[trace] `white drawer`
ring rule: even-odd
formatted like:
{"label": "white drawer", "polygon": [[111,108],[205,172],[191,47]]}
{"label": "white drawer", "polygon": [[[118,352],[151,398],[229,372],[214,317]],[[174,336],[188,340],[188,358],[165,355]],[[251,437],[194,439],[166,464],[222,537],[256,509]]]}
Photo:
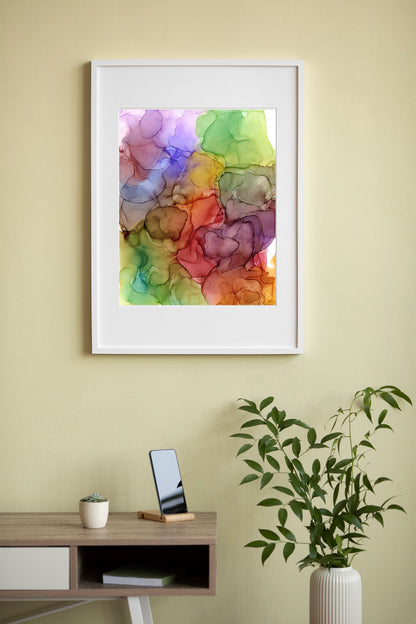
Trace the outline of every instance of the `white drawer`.
{"label": "white drawer", "polygon": [[69,547],[0,547],[0,590],[69,590]]}

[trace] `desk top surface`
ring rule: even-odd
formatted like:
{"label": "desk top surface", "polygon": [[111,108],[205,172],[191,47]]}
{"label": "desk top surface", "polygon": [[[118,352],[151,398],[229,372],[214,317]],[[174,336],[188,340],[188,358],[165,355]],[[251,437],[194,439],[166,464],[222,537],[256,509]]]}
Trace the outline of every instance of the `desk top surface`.
{"label": "desk top surface", "polygon": [[216,512],[201,512],[195,513],[195,520],[187,522],[158,523],[147,520],[139,519],[136,512],[110,513],[106,527],[99,529],[87,529],[82,527],[78,513],[0,513],[0,546],[55,546],[88,545],[180,545],[216,544]]}

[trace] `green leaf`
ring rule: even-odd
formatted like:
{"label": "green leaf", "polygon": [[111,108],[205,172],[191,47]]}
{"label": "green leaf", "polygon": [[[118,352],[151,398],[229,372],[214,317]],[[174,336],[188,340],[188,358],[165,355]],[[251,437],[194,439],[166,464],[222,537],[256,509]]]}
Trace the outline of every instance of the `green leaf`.
{"label": "green leaf", "polygon": [[277,446],[276,445],[276,439],[272,436],[268,435],[264,437],[265,441],[266,452],[268,453],[273,452],[278,450]]}
{"label": "green leaf", "polygon": [[320,524],[322,524],[322,515],[320,509],[314,507],[312,512],[312,516],[315,521]]}
{"label": "green leaf", "polygon": [[368,477],[366,474],[363,474],[363,482],[367,489],[374,493],[374,490]]}
{"label": "green leaf", "polygon": [[270,556],[273,552],[275,548],[275,544],[274,543],[270,543],[265,547],[264,548],[262,554],[262,564],[264,565],[265,562]]}
{"label": "green leaf", "polygon": [[388,410],[387,409],[383,409],[380,414],[378,418],[378,423],[379,425],[382,424],[388,412]]}
{"label": "green leaf", "polygon": [[374,450],[376,450],[374,446],[367,440],[362,440],[359,445],[360,446],[362,446],[370,448]]}
{"label": "green leaf", "polygon": [[323,541],[332,549],[336,547],[336,542],[333,535],[331,530],[327,529],[324,529],[323,534]]}
{"label": "green leaf", "polygon": [[245,445],[241,446],[236,455],[237,456],[238,456],[246,452],[250,449],[252,448],[252,444],[243,444]]}
{"label": "green leaf", "polygon": [[259,440],[258,445],[258,450],[259,454],[263,461],[265,460],[266,446],[264,439],[265,438],[263,438]]}
{"label": "green leaf", "polygon": [[358,509],[358,505],[360,500],[358,495],[355,493],[348,498],[347,506],[350,512],[354,515],[357,509]]}
{"label": "green leaf", "polygon": [[380,477],[379,479],[378,477],[374,483],[374,485],[377,485],[383,482],[389,481],[393,481],[389,478],[385,477]]}
{"label": "green leaf", "polygon": [[265,422],[265,423],[268,428],[274,436],[276,438],[277,438],[278,432],[277,428],[272,422],[268,421]]}
{"label": "green leaf", "polygon": [[252,405],[247,405],[239,406],[239,408],[237,409],[244,411],[254,414],[260,414],[260,413],[256,406],[254,404]]}
{"label": "green leaf", "polygon": [[347,458],[349,459],[344,459],[337,462],[334,468],[336,469],[340,469],[343,468],[349,464],[351,464],[353,460],[351,459],[353,458]]}
{"label": "green leaf", "polygon": [[320,497],[325,503],[325,499],[326,491],[321,488],[317,486],[313,488],[312,498]]}
{"label": "green leaf", "polygon": [[305,473],[304,467],[303,466],[301,462],[297,459],[293,459],[292,461],[293,465],[296,469],[301,475]]}
{"label": "green leaf", "polygon": [[387,392],[381,392],[380,395],[381,398],[395,409],[401,409],[395,398],[390,394]]}
{"label": "green leaf", "polygon": [[342,539],[340,535],[336,535],[335,538],[336,543],[337,545],[337,549],[339,553],[343,554],[342,541]]}
{"label": "green leaf", "polygon": [[384,520],[382,514],[378,513],[375,513],[373,517],[374,517],[375,521],[376,519],[384,528]]}
{"label": "green leaf", "polygon": [[407,402],[411,405],[412,405],[412,402],[410,398],[402,391],[398,388],[394,386],[387,386],[384,388],[389,388],[391,393],[392,393],[401,398]]}
{"label": "green leaf", "polygon": [[289,505],[295,515],[302,521],[303,517],[303,505],[299,501],[293,500],[289,502]]}
{"label": "green leaf", "polygon": [[286,418],[286,411],[284,410],[278,410],[278,417],[277,415],[278,421],[277,423],[280,427]]}
{"label": "green leaf", "polygon": [[313,544],[309,544],[309,555],[312,559],[316,559],[318,555],[318,553],[315,545]]}
{"label": "green leaf", "polygon": [[257,462],[253,460],[245,459],[244,462],[252,469],[257,471],[261,473],[263,473],[263,469],[261,465]]}
{"label": "green leaf", "polygon": [[277,426],[278,422],[278,411],[275,405],[267,415],[266,419],[271,419]]}
{"label": "green leaf", "polygon": [[235,438],[251,439],[255,439],[254,438],[252,435],[245,433],[236,433],[231,435],[230,436],[230,437]]}
{"label": "green leaf", "polygon": [[352,476],[352,466],[350,466],[345,473],[345,490],[346,494],[348,493],[351,480]]}
{"label": "green leaf", "polygon": [[359,519],[354,515],[350,513],[344,513],[343,515],[342,513],[342,518],[347,522],[355,526],[362,531],[363,529],[362,525]]}
{"label": "green leaf", "polygon": [[347,533],[343,536],[345,540],[346,539],[353,540],[359,539],[360,540],[365,539],[369,539],[369,537],[362,533],[354,532],[349,532],[351,533]]}
{"label": "green leaf", "polygon": [[274,489],[285,494],[289,496],[294,496],[293,491],[283,486],[273,486],[273,490]]}
{"label": "green leaf", "polygon": [[271,404],[274,400],[274,396],[270,396],[262,400],[259,407],[261,411]]}
{"label": "green leaf", "polygon": [[301,482],[295,474],[289,474],[288,479],[295,491],[298,495],[303,497],[304,495],[304,490],[303,486]]}
{"label": "green leaf", "polygon": [[339,514],[346,505],[347,500],[341,500],[334,506],[333,513],[334,516]]}
{"label": "green leaf", "polygon": [[284,508],[280,508],[278,514],[279,521],[282,526],[284,526],[286,522],[288,514],[287,510]]}
{"label": "green leaf", "polygon": [[339,494],[340,485],[342,485],[338,482],[334,489],[333,494],[333,504],[335,505],[336,502]]}
{"label": "green leaf", "polygon": [[342,532],[344,532],[345,528],[345,523],[343,519],[342,521],[342,518],[338,516],[335,516],[333,520],[333,526],[337,528]]}
{"label": "green leaf", "polygon": [[334,457],[329,457],[326,463],[326,470],[329,471],[333,468],[336,463],[336,458]]}
{"label": "green leaf", "polygon": [[370,407],[366,406],[364,406],[364,412],[367,418],[372,422],[372,416]]}
{"label": "green leaf", "polygon": [[272,507],[273,506],[279,506],[283,504],[281,500],[273,498],[266,498],[268,499],[264,499],[258,503],[258,506]]}
{"label": "green leaf", "polygon": [[295,456],[298,457],[299,457],[301,450],[301,444],[299,438],[295,437],[292,443],[292,450]]}
{"label": "green leaf", "polygon": [[287,539],[293,542],[296,542],[296,538],[295,536],[290,530],[283,526],[279,526],[277,527],[280,533]]}
{"label": "green leaf", "polygon": [[298,425],[300,421],[297,419],[286,419],[281,423],[280,428],[282,430],[295,425]]}
{"label": "green leaf", "polygon": [[313,526],[311,530],[310,531],[310,539],[312,544],[319,544],[324,528],[325,527],[321,524],[316,524],[318,525]]}
{"label": "green leaf", "polygon": [[287,456],[284,457],[285,461],[285,462],[290,472],[291,471],[293,470],[293,465],[292,463]]}
{"label": "green leaf", "polygon": [[310,488],[313,488],[320,484],[319,483],[321,478],[319,474],[312,474],[309,480],[309,484]]}
{"label": "green leaf", "polygon": [[313,428],[312,428],[308,430],[307,435],[307,439],[310,445],[312,445],[316,442],[317,434],[316,430]]}
{"label": "green leaf", "polygon": [[240,485],[251,482],[259,478],[259,476],[255,474],[248,474],[248,475],[244,477],[240,483]]}
{"label": "green leaf", "polygon": [[253,407],[256,407],[256,403],[253,401],[245,398],[239,397],[238,401],[243,401],[247,403],[249,405]]}
{"label": "green leaf", "polygon": [[280,472],[280,465],[279,463],[273,456],[267,455],[266,458],[269,464],[278,472]]}
{"label": "green leaf", "polygon": [[295,549],[295,544],[293,543],[286,543],[284,546],[283,551],[283,555],[286,562]]}
{"label": "green leaf", "polygon": [[378,425],[375,430],[382,429],[390,429],[388,430],[394,431],[392,427],[390,425],[384,424],[380,424],[382,425]]}
{"label": "green leaf", "polygon": [[372,514],[380,512],[382,508],[380,506],[372,505],[366,505],[357,510],[357,515],[370,514]]}
{"label": "green leaf", "polygon": [[333,432],[335,433],[331,433],[324,436],[321,441],[322,444],[326,443],[326,442],[334,439],[339,437],[343,435],[343,433],[341,432]]}
{"label": "green leaf", "polygon": [[267,542],[260,540],[255,540],[245,545],[245,547],[256,548],[264,548],[266,545],[267,547]]}
{"label": "green leaf", "polygon": [[264,537],[269,540],[280,541],[280,537],[273,531],[266,529],[259,529],[259,531],[263,537]]}
{"label": "green leaf", "polygon": [[405,509],[401,506],[397,504],[392,504],[388,506],[387,509],[392,509],[401,511],[405,513],[406,513]]}
{"label": "green leaf", "polygon": [[260,489],[262,489],[272,480],[273,476],[274,475],[270,472],[265,472],[267,473],[264,473],[261,479],[261,482]]}
{"label": "green leaf", "polygon": [[371,406],[371,395],[367,392],[366,392],[363,398],[363,405],[368,408]]}
{"label": "green leaf", "polygon": [[319,474],[321,466],[320,461],[317,459],[316,458],[313,462],[312,467],[312,471],[315,475]]}
{"label": "green leaf", "polygon": [[246,421],[241,427],[241,429],[246,428],[252,427],[265,424],[264,423],[264,421],[260,419],[251,419],[253,420]]}

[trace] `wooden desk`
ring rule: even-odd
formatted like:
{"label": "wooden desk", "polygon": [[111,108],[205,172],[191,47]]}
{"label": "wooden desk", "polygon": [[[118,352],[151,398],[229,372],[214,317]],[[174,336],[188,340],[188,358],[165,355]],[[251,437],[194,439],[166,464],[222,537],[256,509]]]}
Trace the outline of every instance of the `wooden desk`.
{"label": "wooden desk", "polygon": [[[86,529],[82,527],[77,513],[34,513],[0,514],[0,600],[54,600],[77,601],[72,605],[47,610],[51,612],[99,599],[127,599],[133,624],[149,624],[153,622],[148,599],[148,595],[214,595],[216,586],[216,514],[209,512],[196,513],[195,521],[163,524],[140,519],[133,513],[110,513],[107,525],[104,529]],[[102,573],[134,561],[144,564],[165,563],[181,572],[180,577],[173,583],[160,588],[102,585]],[[46,614],[44,610],[31,616]],[[18,618],[8,622],[19,622]]]}

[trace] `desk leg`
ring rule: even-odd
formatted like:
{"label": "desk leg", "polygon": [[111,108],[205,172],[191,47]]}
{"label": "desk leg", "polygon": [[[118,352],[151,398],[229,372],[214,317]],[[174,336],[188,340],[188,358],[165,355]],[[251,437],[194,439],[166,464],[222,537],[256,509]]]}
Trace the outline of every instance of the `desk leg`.
{"label": "desk leg", "polygon": [[153,624],[153,620],[148,596],[141,596],[139,597],[127,597],[128,605],[132,624]]}

